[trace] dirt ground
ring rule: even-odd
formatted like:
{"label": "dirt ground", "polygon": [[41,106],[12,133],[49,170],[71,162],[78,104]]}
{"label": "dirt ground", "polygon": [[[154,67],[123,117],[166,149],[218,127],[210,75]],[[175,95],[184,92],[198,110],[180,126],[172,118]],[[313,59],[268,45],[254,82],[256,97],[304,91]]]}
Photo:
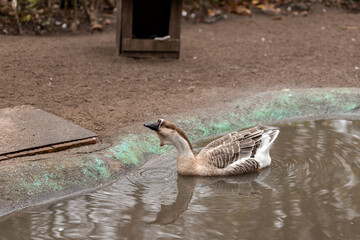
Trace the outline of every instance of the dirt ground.
{"label": "dirt ground", "polygon": [[[268,16],[258,15],[251,17],[230,16],[226,19],[213,24],[194,24],[185,22],[182,24],[181,55],[179,60],[151,59],[132,59],[120,57],[116,55],[114,26],[110,26],[102,33],[39,37],[31,36],[0,36],[0,108],[4,108],[27,104],[55,114],[76,123],[105,137],[117,133],[131,124],[147,122],[172,114],[184,113],[194,109],[215,105],[251,94],[271,90],[318,87],[360,87],[360,26],[359,15],[351,14],[335,9],[329,9],[324,13],[321,6],[307,17],[288,16],[281,20],[273,20]],[[357,27],[357,29],[346,29],[342,27]]]}

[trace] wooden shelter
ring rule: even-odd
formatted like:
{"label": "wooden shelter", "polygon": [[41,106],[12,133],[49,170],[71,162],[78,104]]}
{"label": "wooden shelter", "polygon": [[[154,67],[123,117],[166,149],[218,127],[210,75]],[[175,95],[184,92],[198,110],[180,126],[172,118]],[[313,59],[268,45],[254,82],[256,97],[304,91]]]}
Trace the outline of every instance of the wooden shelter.
{"label": "wooden shelter", "polygon": [[117,31],[116,40],[118,53],[122,55],[134,57],[160,57],[179,58],[180,42],[180,32],[182,8],[182,0],[118,0]]}

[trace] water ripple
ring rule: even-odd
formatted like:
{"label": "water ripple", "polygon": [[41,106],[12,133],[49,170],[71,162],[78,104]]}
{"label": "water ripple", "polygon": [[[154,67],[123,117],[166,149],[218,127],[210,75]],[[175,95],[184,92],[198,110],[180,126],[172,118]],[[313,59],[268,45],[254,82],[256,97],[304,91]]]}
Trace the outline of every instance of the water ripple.
{"label": "water ripple", "polygon": [[130,173],[127,177],[129,181],[136,185],[140,185],[139,184],[148,186],[149,185],[156,185],[160,184],[167,183],[171,180],[176,179],[177,173],[173,170],[175,169],[165,168],[154,167],[150,168],[141,168],[137,170]]}

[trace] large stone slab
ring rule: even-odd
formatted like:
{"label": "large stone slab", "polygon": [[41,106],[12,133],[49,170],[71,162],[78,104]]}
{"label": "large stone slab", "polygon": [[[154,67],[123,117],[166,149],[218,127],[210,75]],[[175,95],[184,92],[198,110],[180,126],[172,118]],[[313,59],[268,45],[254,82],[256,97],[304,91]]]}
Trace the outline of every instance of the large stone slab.
{"label": "large stone slab", "polygon": [[11,108],[0,109],[0,155],[1,155],[43,147],[68,142],[80,140],[95,137],[98,135],[71,122],[42,110],[29,106],[25,105]]}

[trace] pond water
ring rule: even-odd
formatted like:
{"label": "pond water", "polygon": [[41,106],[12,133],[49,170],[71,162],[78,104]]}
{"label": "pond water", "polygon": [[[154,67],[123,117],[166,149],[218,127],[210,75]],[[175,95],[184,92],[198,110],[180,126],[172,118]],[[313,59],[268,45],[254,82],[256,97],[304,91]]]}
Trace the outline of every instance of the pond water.
{"label": "pond water", "polygon": [[[319,120],[280,125],[274,126],[280,129],[280,133],[271,150],[272,166],[259,173],[235,177],[219,178],[183,177],[176,175],[175,150],[168,155],[153,159],[137,170],[112,185],[97,192],[28,210],[21,214],[4,219],[0,224],[0,239],[177,239],[317,239],[360,239],[360,121],[334,120]],[[199,149],[203,143],[199,143],[194,148]]]}

